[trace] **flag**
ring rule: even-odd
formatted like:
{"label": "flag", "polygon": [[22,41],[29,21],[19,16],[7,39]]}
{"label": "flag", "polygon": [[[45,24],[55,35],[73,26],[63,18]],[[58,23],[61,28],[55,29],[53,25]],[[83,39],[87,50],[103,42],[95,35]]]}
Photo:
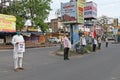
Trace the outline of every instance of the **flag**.
{"label": "flag", "polygon": [[95,38],[97,34],[96,35],[96,30],[94,30],[93,33],[93,38]]}

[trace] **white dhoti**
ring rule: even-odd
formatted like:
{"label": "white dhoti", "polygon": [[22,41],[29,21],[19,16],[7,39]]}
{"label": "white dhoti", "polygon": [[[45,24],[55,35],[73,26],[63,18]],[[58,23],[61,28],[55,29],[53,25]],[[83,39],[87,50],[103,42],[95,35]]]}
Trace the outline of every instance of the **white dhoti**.
{"label": "white dhoti", "polygon": [[23,66],[22,67],[23,63],[22,64],[23,60],[23,52],[19,53],[21,52],[16,53],[16,52],[12,54],[14,54],[13,58],[14,56],[14,66],[15,70],[17,68],[22,68]]}
{"label": "white dhoti", "polygon": [[23,66],[23,62],[22,64],[23,60],[23,52],[26,50],[24,48],[26,47],[22,46],[21,48],[21,45],[16,45],[14,49],[13,55],[14,61],[14,66],[15,70],[17,68],[22,68]]}
{"label": "white dhoti", "polygon": [[25,42],[24,44],[25,41],[22,35],[19,34],[21,33],[14,35],[12,39],[12,43],[14,46],[13,54],[14,62],[14,67],[15,69],[20,68],[22,68],[23,56],[24,51],[25,53]]}

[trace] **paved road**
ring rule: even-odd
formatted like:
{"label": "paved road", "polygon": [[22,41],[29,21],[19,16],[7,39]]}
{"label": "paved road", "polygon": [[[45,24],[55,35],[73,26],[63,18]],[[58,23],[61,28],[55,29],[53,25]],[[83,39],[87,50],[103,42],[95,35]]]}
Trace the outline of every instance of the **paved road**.
{"label": "paved road", "polygon": [[13,63],[12,54],[12,50],[2,51],[0,51],[0,80],[120,80],[120,44],[111,44],[108,48],[102,47],[102,50],[89,54],[88,55],[71,57],[69,61],[65,61],[64,62],[63,57],[53,55],[52,52],[58,49],[58,47],[43,48],[37,49],[27,49],[25,54],[24,57],[24,65],[25,69],[24,71],[16,72],[13,71]]}

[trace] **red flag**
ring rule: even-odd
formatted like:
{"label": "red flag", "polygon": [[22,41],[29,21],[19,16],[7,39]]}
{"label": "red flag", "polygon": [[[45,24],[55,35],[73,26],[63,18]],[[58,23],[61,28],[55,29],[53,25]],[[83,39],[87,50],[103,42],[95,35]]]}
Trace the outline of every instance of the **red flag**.
{"label": "red flag", "polygon": [[96,30],[94,30],[93,35],[94,39],[96,36]]}

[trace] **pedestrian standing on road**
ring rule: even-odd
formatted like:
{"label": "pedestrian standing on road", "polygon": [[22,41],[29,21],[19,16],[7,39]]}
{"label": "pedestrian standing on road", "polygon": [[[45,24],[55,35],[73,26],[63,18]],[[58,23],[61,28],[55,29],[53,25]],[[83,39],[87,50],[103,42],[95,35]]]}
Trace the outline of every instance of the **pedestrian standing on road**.
{"label": "pedestrian standing on road", "polygon": [[25,42],[23,36],[22,36],[20,31],[18,31],[17,30],[16,35],[14,35],[12,39],[12,43],[14,46],[13,54],[14,62],[14,70],[16,71],[20,70],[24,70],[23,65],[23,54],[25,51]]}
{"label": "pedestrian standing on road", "polygon": [[108,47],[108,37],[105,38],[106,47]]}
{"label": "pedestrian standing on road", "polygon": [[97,39],[95,38],[93,38],[93,52],[97,51],[96,50],[97,43]]}
{"label": "pedestrian standing on road", "polygon": [[82,37],[80,39],[81,51],[82,49],[81,54],[85,53],[84,52],[84,49],[87,43],[86,44],[86,39],[84,35],[82,35]]}
{"label": "pedestrian standing on road", "polygon": [[101,49],[101,43],[102,41],[100,35],[98,38],[98,49]]}
{"label": "pedestrian standing on road", "polygon": [[68,35],[64,35],[63,41],[64,49],[64,60],[69,60],[69,55],[68,57],[69,53],[69,49],[71,48],[71,43],[69,39],[68,40]]}

